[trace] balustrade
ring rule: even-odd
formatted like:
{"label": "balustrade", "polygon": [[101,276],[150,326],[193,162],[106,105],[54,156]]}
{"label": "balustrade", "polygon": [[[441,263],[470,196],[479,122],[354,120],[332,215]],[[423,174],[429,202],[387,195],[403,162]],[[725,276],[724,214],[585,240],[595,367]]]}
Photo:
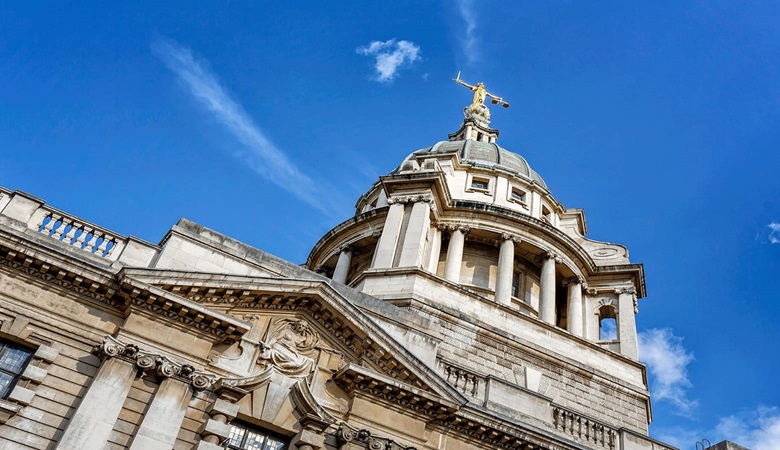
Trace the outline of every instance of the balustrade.
{"label": "balustrade", "polygon": [[74,248],[113,261],[117,258],[125,244],[127,238],[111,231],[69,215],[46,205],[41,205],[28,222],[28,227],[42,234]]}

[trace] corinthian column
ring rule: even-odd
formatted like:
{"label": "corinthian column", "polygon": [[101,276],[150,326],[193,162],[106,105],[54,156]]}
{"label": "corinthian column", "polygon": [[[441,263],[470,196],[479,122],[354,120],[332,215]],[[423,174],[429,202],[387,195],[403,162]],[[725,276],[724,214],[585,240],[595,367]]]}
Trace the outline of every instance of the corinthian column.
{"label": "corinthian column", "polygon": [[102,450],[105,446],[128,394],[137,371],[134,362],[115,357],[123,354],[131,357],[138,353],[138,348],[132,345],[123,346],[111,338],[107,338],[99,348],[100,356],[104,359],[92,383],[67,427],[56,448],[58,450]]}
{"label": "corinthian column", "polygon": [[584,280],[580,277],[572,277],[566,281],[568,288],[568,300],[567,309],[568,313],[567,318],[567,330],[573,334],[582,337],[583,335],[583,311],[582,292]]}
{"label": "corinthian column", "polygon": [[547,251],[541,255],[542,264],[541,273],[539,318],[548,323],[555,325],[555,299],[556,295],[555,290],[555,264],[559,259],[553,252]]}
{"label": "corinthian column", "polygon": [[496,283],[495,298],[496,303],[507,305],[511,304],[513,273],[514,275],[514,252],[516,243],[519,241],[516,237],[505,233],[502,237],[498,262],[497,279]]}
{"label": "corinthian column", "polygon": [[450,281],[457,283],[460,281],[460,276],[462,261],[465,238],[465,236],[469,229],[467,227],[459,226],[451,226],[450,229],[451,230],[445,265],[445,278]]}

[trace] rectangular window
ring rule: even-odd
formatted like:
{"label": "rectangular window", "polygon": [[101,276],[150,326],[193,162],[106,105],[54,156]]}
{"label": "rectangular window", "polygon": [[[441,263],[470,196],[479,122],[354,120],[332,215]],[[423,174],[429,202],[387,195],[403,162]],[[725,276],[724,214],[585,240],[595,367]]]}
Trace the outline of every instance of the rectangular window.
{"label": "rectangular window", "polygon": [[263,429],[253,427],[240,423],[232,422],[230,434],[224,448],[236,450],[287,450],[287,440],[280,436]]}
{"label": "rectangular window", "polygon": [[511,295],[516,298],[520,298],[519,294],[520,292],[521,278],[521,274],[518,270],[513,273],[512,284],[512,293]]}
{"label": "rectangular window", "polygon": [[483,190],[485,191],[489,190],[489,180],[477,178],[473,178],[472,181],[471,185],[472,189]]}
{"label": "rectangular window", "polygon": [[8,342],[0,342],[0,398],[4,399],[9,395],[20,375],[21,375],[30,359],[32,352],[15,345]]}
{"label": "rectangular window", "polygon": [[510,196],[510,200],[521,203],[525,203],[526,201],[526,197],[525,192],[522,191],[518,189],[512,188]]}

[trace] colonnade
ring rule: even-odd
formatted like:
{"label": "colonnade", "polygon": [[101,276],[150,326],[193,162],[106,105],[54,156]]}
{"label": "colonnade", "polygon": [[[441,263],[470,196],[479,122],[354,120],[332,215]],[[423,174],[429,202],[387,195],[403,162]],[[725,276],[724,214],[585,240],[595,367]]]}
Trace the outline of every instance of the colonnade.
{"label": "colonnade", "polygon": [[[442,231],[449,231],[449,242],[447,247],[443,278],[454,283],[460,283],[466,237],[470,230],[468,226],[457,224],[446,224],[432,229],[430,217],[432,200],[428,194],[388,198],[389,208],[384,227],[379,237],[371,267],[375,269],[398,267],[427,267],[429,271],[435,272],[441,249]],[[556,264],[561,263],[561,258],[550,250],[541,252],[537,261],[541,266],[540,284],[539,319],[550,324],[556,325]],[[502,233],[500,237],[498,265],[495,293],[496,304],[511,305],[514,272],[515,248],[521,241],[519,237],[508,233]],[[582,290],[585,285],[582,277],[574,277],[563,281],[563,287],[568,289],[567,307],[568,311],[567,330],[579,336],[584,336]],[[332,277],[334,281],[344,283],[348,282],[349,271],[355,251],[353,247],[345,245],[338,248],[338,258]],[[426,244],[429,248],[430,259],[427,263],[423,261]],[[432,239],[428,239],[428,232],[433,229],[435,233]]]}

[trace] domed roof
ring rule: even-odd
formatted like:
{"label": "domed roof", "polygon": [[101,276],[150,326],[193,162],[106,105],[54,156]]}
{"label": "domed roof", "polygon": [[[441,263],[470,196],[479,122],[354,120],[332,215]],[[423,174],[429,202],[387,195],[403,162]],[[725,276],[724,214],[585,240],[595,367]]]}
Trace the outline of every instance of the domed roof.
{"label": "domed roof", "polygon": [[[501,147],[495,143],[482,142],[469,139],[464,140],[442,141],[432,146],[415,151],[405,159],[405,161],[427,155],[431,155],[451,153],[458,153],[462,162],[469,163],[485,168],[498,168],[529,179],[546,188],[546,184],[539,174],[533,170],[522,156]],[[399,172],[402,163],[393,173]]]}

